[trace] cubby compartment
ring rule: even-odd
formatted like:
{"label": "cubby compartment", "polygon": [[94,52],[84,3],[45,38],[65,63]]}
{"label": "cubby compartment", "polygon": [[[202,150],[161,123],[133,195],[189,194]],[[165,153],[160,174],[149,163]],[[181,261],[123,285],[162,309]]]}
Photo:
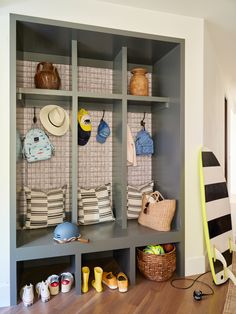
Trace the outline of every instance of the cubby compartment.
{"label": "cubby compartment", "polygon": [[100,95],[121,95],[122,91],[122,50],[115,55],[110,56],[113,59],[105,59],[109,56],[106,55],[96,55],[103,59],[90,59],[81,57],[80,46],[79,42],[78,49],[78,53],[79,57],[77,62],[78,66],[78,92],[80,96],[84,96],[89,94]]}
{"label": "cubby compartment", "polygon": [[[135,38],[132,43],[132,46],[128,44],[127,47],[127,83],[128,87],[127,89],[127,93],[130,94],[130,80],[132,76],[131,71],[135,68],[144,68],[147,72],[146,77],[148,81],[148,96],[157,97],[169,97],[169,91],[164,88],[166,78],[163,72],[163,68],[165,68],[166,62],[170,62],[171,57],[170,56],[175,49],[179,49],[179,44],[177,43],[158,40],[149,40],[141,38]],[[180,64],[180,58],[177,62]]]}
{"label": "cubby compartment", "polygon": [[[124,166],[122,163],[122,149],[123,145],[122,140],[122,122],[121,118],[123,113],[122,102],[121,100],[99,99],[94,100],[93,98],[85,97],[79,97],[78,110],[82,108],[89,112],[91,119],[92,129],[90,137],[86,145],[78,145],[78,187],[87,190],[92,188],[95,189],[101,186],[107,186],[112,208],[116,222],[122,224],[124,219],[123,220],[124,197],[121,171]],[[110,134],[106,139],[104,143],[97,141],[98,127],[102,118],[106,122],[110,130]]]}
{"label": "cubby compartment", "polygon": [[[57,69],[61,82],[59,89],[61,91],[71,91],[72,87],[71,58],[71,31],[72,30],[60,27],[53,27],[49,25],[43,25],[27,22],[17,22],[17,31],[16,38],[17,42],[16,63],[16,86],[20,92],[26,92],[36,88],[35,86],[34,77],[36,73],[37,65],[41,62],[48,62],[53,64]],[[42,90],[38,93],[45,93],[47,92]],[[45,31],[47,35],[45,38]]]}
{"label": "cubby compartment", "polygon": [[108,251],[103,251],[94,253],[82,254],[82,267],[87,265],[90,269],[90,278],[89,280],[91,285],[91,282],[94,278],[94,267],[98,267],[97,266],[102,268],[104,272],[111,272],[116,276],[117,276],[119,272],[124,272],[127,276],[130,281],[130,267],[131,269],[130,262],[130,249],[128,248],[121,248],[123,249],[119,249]]}
{"label": "cubby compartment", "polygon": [[[46,258],[38,259],[23,261],[17,261],[17,269],[18,279],[17,286],[18,296],[19,302],[21,302],[20,295],[20,291],[22,287],[31,283],[33,286],[35,298],[34,299],[36,302],[37,298],[37,294],[35,289],[38,282],[46,281],[48,277],[54,274],[59,276],[65,272],[70,272],[74,277],[74,283],[73,281],[72,290],[75,286],[77,281],[75,274],[75,256],[71,255],[72,256],[65,256]],[[51,296],[52,298],[57,296]]]}
{"label": "cubby compartment", "polygon": [[[39,105],[37,100],[29,100],[25,99],[18,102],[16,110],[17,149],[16,170],[16,219],[17,233],[16,238],[18,247],[45,235],[45,226],[38,229],[37,220],[37,216],[31,216],[29,223],[31,227],[27,226],[26,221],[29,217],[32,208],[32,204],[38,204],[38,208],[34,208],[38,211],[38,220],[44,220],[40,215],[40,207],[43,212],[43,203],[45,206],[45,199],[38,199],[39,196],[32,196],[32,190],[42,191],[43,193],[54,192],[53,200],[56,206],[64,207],[64,219],[71,220],[72,196],[72,137],[70,128],[63,136],[56,136],[47,131],[43,126],[40,120],[39,112],[45,106],[53,104],[59,105],[52,97],[50,101],[44,101]],[[24,140],[28,131],[35,128],[39,128],[45,132],[54,148],[54,153],[50,159],[33,162],[29,162],[22,153],[24,146]],[[71,104],[62,103],[60,107],[64,109],[70,120],[71,114]],[[35,124],[33,121],[34,115],[37,120]]]}

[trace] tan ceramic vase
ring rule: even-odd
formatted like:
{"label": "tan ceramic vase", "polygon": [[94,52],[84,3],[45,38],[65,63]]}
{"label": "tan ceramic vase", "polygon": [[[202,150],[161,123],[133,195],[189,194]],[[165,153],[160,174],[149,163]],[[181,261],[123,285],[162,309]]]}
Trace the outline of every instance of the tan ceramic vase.
{"label": "tan ceramic vase", "polygon": [[59,89],[61,81],[56,67],[51,63],[46,62],[42,62],[37,65],[36,72],[34,79],[35,79],[35,84],[36,88],[47,89]]}
{"label": "tan ceramic vase", "polygon": [[135,68],[131,70],[131,73],[134,75],[131,77],[130,84],[130,94],[134,95],[143,96],[147,96],[148,94],[148,80],[146,76],[147,70],[144,68]]}

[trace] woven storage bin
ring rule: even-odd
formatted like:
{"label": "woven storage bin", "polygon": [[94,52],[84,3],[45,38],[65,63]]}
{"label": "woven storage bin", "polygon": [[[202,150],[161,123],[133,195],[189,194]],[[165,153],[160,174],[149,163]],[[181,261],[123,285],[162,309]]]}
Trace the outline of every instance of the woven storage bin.
{"label": "woven storage bin", "polygon": [[172,277],[173,274],[176,269],[176,250],[175,247],[172,251],[164,254],[159,255],[151,254],[144,253],[142,250],[138,249],[137,252],[137,257],[138,267],[141,273],[148,279],[155,281],[165,281]]}

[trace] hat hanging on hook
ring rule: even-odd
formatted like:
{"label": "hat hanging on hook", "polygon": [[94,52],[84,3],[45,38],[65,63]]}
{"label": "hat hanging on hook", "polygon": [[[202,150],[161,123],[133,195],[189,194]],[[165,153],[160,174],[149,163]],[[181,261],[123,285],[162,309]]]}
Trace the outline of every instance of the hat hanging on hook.
{"label": "hat hanging on hook", "polygon": [[103,114],[99,124],[98,126],[96,138],[97,142],[99,142],[101,144],[105,143],[105,142],[107,138],[110,134],[110,128],[108,124],[104,121],[105,111],[106,110],[103,110]]}

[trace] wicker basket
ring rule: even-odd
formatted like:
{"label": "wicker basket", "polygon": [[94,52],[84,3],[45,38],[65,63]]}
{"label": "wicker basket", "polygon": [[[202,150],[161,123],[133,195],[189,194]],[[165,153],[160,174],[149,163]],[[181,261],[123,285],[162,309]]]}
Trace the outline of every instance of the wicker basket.
{"label": "wicker basket", "polygon": [[176,269],[176,249],[174,248],[171,252],[159,255],[151,254],[144,253],[141,249],[137,249],[137,257],[138,267],[141,273],[148,279],[155,281],[165,281],[172,277],[173,274]]}

